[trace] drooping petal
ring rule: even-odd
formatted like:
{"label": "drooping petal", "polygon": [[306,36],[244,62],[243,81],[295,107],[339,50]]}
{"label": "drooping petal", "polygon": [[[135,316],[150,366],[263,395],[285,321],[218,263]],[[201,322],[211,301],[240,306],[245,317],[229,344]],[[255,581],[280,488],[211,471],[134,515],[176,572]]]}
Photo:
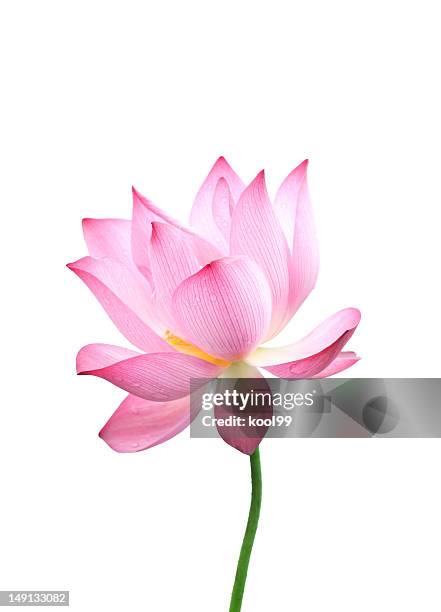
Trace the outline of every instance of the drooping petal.
{"label": "drooping petal", "polygon": [[264,347],[260,347],[252,354],[248,356],[247,361],[253,365],[268,368],[270,366],[284,364],[304,359],[316,355],[332,345],[348,332],[353,332],[359,323],[361,317],[360,310],[353,308],[346,308],[334,314],[323,322],[309,334],[299,341],[289,345],[276,348]]}
{"label": "drooping petal", "polygon": [[209,264],[197,273],[184,281],[176,290],[172,300],[174,316],[181,336],[211,355],[231,361],[237,360],[248,354],[260,341],[265,334],[269,325],[271,309],[271,297],[268,286],[262,272],[252,260],[241,257],[219,259]]}
{"label": "drooping petal", "polygon": [[82,223],[83,227],[83,234],[90,256],[97,258],[107,257],[126,262],[131,261],[131,223],[129,220],[117,219],[99,219],[85,218]]}
{"label": "drooping petal", "polygon": [[186,396],[173,401],[163,402],[154,402],[132,395],[128,395],[101,430],[99,435],[112,449],[118,452],[138,452],[162,443],[178,434],[190,424],[190,396]]}
{"label": "drooping petal", "polygon": [[[232,406],[230,402],[221,404],[217,403],[214,408],[214,413],[218,433],[226,443],[243,453],[250,455],[254,452],[268,431],[268,425],[254,424],[254,420],[271,418],[273,413],[272,404],[272,398],[265,403],[257,406],[249,405]],[[244,362],[239,362],[233,364],[222,373],[222,377],[213,382],[213,393],[221,393],[225,398],[225,391],[235,392],[243,397],[257,392],[271,398],[271,393],[271,389],[266,380],[257,369]],[[225,425],[225,420],[229,417],[238,417],[245,420],[235,422]]]}
{"label": "drooping petal", "polygon": [[354,352],[350,351],[343,351],[323,370],[312,376],[312,378],[325,378],[341,372],[349,368],[360,360],[360,358]]}
{"label": "drooping petal", "polygon": [[354,332],[354,328],[345,332],[334,342],[329,346],[325,348],[321,351],[315,354],[305,358],[275,365],[264,366],[271,374],[283,378],[308,378],[316,376],[330,366],[331,363],[335,360],[346,343],[347,343]]}
{"label": "drooping petal", "polygon": [[120,262],[106,258],[96,259],[88,256],[66,266],[76,273],[90,289],[121,333],[133,344],[144,351],[170,351],[170,347],[161,337],[163,330],[157,320],[153,311],[149,286],[143,277]]}
{"label": "drooping petal", "polygon": [[312,290],[316,282],[319,266],[319,252],[307,181],[307,172],[308,160],[305,160],[287,176],[281,185],[276,195],[274,207],[278,218],[285,234],[289,248],[291,252],[289,265],[290,281],[290,290],[288,310],[285,323],[292,317]]}
{"label": "drooping petal", "polygon": [[244,188],[243,182],[234,171],[224,157],[220,157],[213,166],[197,194],[190,215],[190,225],[196,229],[200,234],[209,236],[211,241],[218,249],[223,254],[228,254],[228,243],[215,220],[213,213],[213,198],[219,179],[224,178],[228,186],[234,202],[238,201],[240,195]]}
{"label": "drooping petal", "polygon": [[262,170],[242,194],[233,212],[231,230],[231,254],[248,256],[258,264],[264,272],[270,287],[272,298],[272,317],[268,337],[273,337],[280,329],[286,317],[289,293],[289,261],[290,255],[287,243],[268,196],[265,183],[264,173]]}
{"label": "drooping petal", "polygon": [[151,226],[153,222],[160,222],[168,224],[183,231],[191,238],[194,251],[201,265],[219,256],[219,252],[211,243],[182,225],[162,211],[149,200],[139,193],[136,189],[132,188],[133,194],[133,205],[132,224],[131,247],[133,259],[138,267],[146,278],[151,279],[149,248],[152,230]]}
{"label": "drooping petal", "polygon": [[162,315],[163,320],[168,321],[168,326],[173,328],[173,317],[171,309],[171,296],[180,283],[200,269],[200,265],[192,247],[191,237],[181,230],[168,224],[152,222],[151,248],[150,252],[152,281],[155,293],[155,303]]}
{"label": "drooping petal", "polygon": [[229,245],[231,225],[231,217],[234,206],[234,201],[226,179],[222,177],[217,183],[214,193],[212,205],[213,211],[213,216],[216,224],[219,230],[222,234],[227,244]]}
{"label": "drooping petal", "polygon": [[[131,356],[122,359],[118,358],[112,363],[86,370],[78,370],[78,374],[93,375],[103,378],[134,395],[149,400],[163,402],[178,399],[190,393],[190,379],[196,379],[215,378],[222,370],[222,368],[192,356],[177,352],[154,353]],[[93,351],[94,355],[101,350],[95,345],[90,345],[81,349],[81,364],[85,361],[89,353]]]}

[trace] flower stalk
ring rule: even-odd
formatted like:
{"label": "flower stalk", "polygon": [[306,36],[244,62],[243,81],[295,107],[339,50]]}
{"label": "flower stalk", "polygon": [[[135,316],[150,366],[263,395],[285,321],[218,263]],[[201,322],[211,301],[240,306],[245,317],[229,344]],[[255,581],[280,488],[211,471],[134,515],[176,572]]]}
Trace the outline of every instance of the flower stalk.
{"label": "flower stalk", "polygon": [[262,479],[259,446],[250,457],[252,491],[251,492],[251,500],[247,524],[240,552],[230,603],[229,612],[240,612],[242,604],[249,563],[258,524],[261,506],[262,492]]}

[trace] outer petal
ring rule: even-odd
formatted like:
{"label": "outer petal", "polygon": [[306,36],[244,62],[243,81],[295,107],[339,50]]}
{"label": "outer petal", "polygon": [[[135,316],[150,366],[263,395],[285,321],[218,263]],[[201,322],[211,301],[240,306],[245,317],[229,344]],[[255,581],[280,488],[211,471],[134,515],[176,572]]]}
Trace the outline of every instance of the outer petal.
{"label": "outer petal", "polygon": [[225,159],[224,157],[220,157],[215,163],[198,192],[195,199],[190,216],[190,224],[202,235],[208,235],[220,252],[224,254],[228,254],[228,244],[222,232],[219,228],[213,216],[213,196],[219,179],[224,178],[228,185],[234,202],[238,201],[240,195],[244,188],[244,184]]}
{"label": "outer petal", "polygon": [[180,334],[188,341],[192,342],[209,354],[231,361],[238,360],[246,355],[256,346],[267,331],[271,308],[271,298],[267,284],[261,271],[255,263],[246,258],[221,258],[206,266],[200,271],[183,282],[173,295],[173,310]]}
{"label": "outer petal", "polygon": [[154,326],[160,334],[161,330],[153,313],[150,292],[147,282],[142,283],[142,277],[134,270],[117,261],[104,258],[100,259],[86,257],[66,266],[78,275],[94,294],[116,326],[132,344],[146,351],[170,351],[169,345],[150,326]]}
{"label": "outer petal", "polygon": [[309,378],[315,376],[329,367],[339,354],[341,349],[348,341],[355,330],[351,330],[344,333],[333,343],[318,353],[306,358],[277,365],[267,366],[264,368],[273,374],[282,378]]}
{"label": "outer petal", "polygon": [[76,365],[77,373],[80,373],[101,368],[103,368],[116,362],[140,355],[138,352],[119,346],[100,343],[85,345],[77,354]]}
{"label": "outer petal", "polygon": [[323,370],[311,377],[314,378],[325,378],[341,372],[347,369],[353,365],[361,359],[354,352],[348,351],[346,352],[342,352]]}
{"label": "outer petal", "polygon": [[352,308],[347,308],[336,313],[323,322],[308,335],[301,340],[293,344],[278,348],[260,347],[251,355],[247,359],[248,362],[255,366],[268,368],[268,366],[284,364],[314,356],[332,345],[348,332],[353,332],[359,323],[361,316],[359,310]]}
{"label": "outer petal", "polygon": [[307,159],[289,174],[280,187],[275,198],[275,210],[286,237],[291,252],[290,263],[290,290],[289,305],[286,319],[286,323],[298,309],[313,288],[317,278],[319,266],[319,252],[307,181]]}
{"label": "outer petal", "polygon": [[151,279],[149,248],[152,230],[151,225],[154,221],[168,224],[183,231],[192,239],[194,252],[202,265],[219,256],[219,251],[209,242],[183,226],[177,221],[167,215],[157,207],[149,200],[140,194],[136,189],[132,188],[133,194],[133,206],[132,225],[131,246],[133,259],[140,270],[148,279]]}
{"label": "outer petal", "polygon": [[157,307],[162,314],[163,320],[168,321],[168,326],[173,328],[173,317],[171,309],[171,297],[178,285],[185,279],[200,269],[200,265],[192,247],[191,237],[176,227],[162,223],[154,222],[152,226],[151,248],[150,252],[152,280],[155,292],[155,300]]}
{"label": "outer petal", "polygon": [[272,337],[279,331],[286,317],[289,292],[289,250],[281,228],[268,197],[263,170],[246,189],[241,196],[233,214],[231,232],[231,254],[247,255],[257,263],[265,273],[270,287],[272,298],[272,319],[268,337]]}
{"label": "outer petal", "polygon": [[188,426],[190,419],[190,396],[167,402],[154,402],[129,394],[102,429],[99,435],[113,450],[120,452],[134,452],[141,451],[166,441],[179,433]]}
{"label": "outer petal", "polygon": [[189,394],[190,390],[190,379],[196,379],[215,378],[223,369],[193,356],[177,352],[169,353],[155,353],[131,356],[122,360],[118,358],[112,363],[101,366],[100,359],[96,359],[96,354],[100,352],[100,345],[90,345],[83,348],[80,352],[78,358],[80,365],[85,363],[91,353],[99,365],[85,370],[79,369],[77,374],[86,374],[98,376],[107,380],[132,394],[148,400],[164,402],[177,399]]}
{"label": "outer petal", "polygon": [[83,233],[88,249],[90,255],[95,258],[108,257],[126,262],[131,261],[131,223],[129,220],[115,219],[97,219],[85,218],[83,221]]}

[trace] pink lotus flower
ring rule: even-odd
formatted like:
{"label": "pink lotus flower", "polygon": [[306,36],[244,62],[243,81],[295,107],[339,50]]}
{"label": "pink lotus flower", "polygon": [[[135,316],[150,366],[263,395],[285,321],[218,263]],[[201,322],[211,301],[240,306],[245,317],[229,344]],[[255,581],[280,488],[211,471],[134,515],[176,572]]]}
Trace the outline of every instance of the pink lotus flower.
{"label": "pink lotus flower", "polygon": [[[197,194],[190,216],[190,227],[184,226],[167,215],[133,188],[133,219],[84,219],[83,230],[90,255],[68,265],[89,287],[119,330],[141,352],[113,345],[91,344],[81,349],[77,357],[77,373],[102,377],[130,393],[100,432],[100,436],[116,451],[129,452],[143,450],[168,440],[186,427],[190,421],[189,388],[191,378],[212,378],[221,375],[230,365],[239,361],[281,377],[305,378],[330,376],[353,365],[359,359],[353,352],[341,352],[360,321],[358,309],[346,308],[332,315],[301,340],[277,349],[260,346],[280,332],[296,312],[315,285],[319,264],[318,250],[307,184],[307,160],[295,168],[282,183],[272,204],[267,193],[263,170],[247,188],[222,156],[217,161]],[[239,449],[251,454],[257,446],[254,442]]]}

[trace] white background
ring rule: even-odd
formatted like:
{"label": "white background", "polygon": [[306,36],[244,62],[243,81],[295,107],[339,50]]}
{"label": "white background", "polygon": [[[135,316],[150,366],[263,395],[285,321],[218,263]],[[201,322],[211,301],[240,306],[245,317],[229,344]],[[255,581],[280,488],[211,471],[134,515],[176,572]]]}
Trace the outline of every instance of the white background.
{"label": "white background", "polygon": [[[247,182],[265,166],[270,192],[303,157],[310,157],[310,182],[321,247],[321,273],[317,287],[282,340],[297,338],[340,307],[359,306],[364,319],[349,345],[364,357],[352,372],[360,376],[439,376],[440,147],[439,24],[436,2],[232,2],[2,1],[0,25],[1,89],[1,219],[2,291],[0,454],[0,589],[71,589],[72,610],[226,612],[248,504],[248,459],[218,440],[190,440],[186,432],[164,445],[136,455],[117,455],[96,434],[125,394],[103,380],[74,376],[75,351],[88,342],[126,343],[79,280],[63,266],[85,254],[80,223],[82,217],[130,217],[132,183],[175,216],[185,219],[196,191],[217,156],[224,154]],[[341,612],[440,611],[439,583],[441,441],[437,440],[275,440],[263,442],[264,496],[260,529],[249,574],[244,611],[311,612],[333,610]]]}

